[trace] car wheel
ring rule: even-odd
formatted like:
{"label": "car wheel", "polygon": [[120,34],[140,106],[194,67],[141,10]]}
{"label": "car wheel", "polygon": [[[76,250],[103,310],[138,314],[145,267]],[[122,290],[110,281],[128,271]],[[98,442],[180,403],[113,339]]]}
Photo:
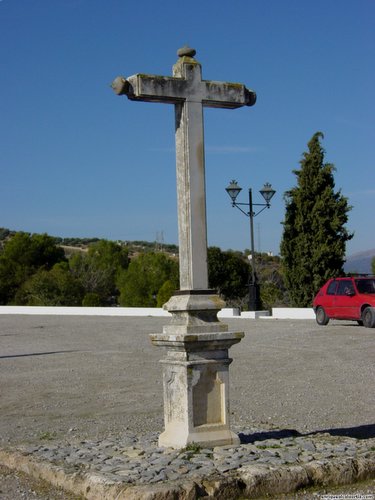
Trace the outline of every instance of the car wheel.
{"label": "car wheel", "polygon": [[368,328],[371,328],[375,327],[375,309],[371,307],[367,307],[363,310],[362,315],[362,317],[363,325]]}
{"label": "car wheel", "polygon": [[324,326],[328,324],[329,320],[329,318],[326,314],[323,308],[324,307],[318,307],[316,311],[316,322],[320,325]]}

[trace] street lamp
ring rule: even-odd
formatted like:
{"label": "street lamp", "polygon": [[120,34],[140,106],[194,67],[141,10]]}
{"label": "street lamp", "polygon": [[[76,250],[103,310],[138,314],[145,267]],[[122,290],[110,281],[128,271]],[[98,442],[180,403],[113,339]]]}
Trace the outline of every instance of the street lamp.
{"label": "street lamp", "polygon": [[[263,197],[266,203],[253,203],[252,198],[252,189],[249,188],[249,203],[242,203],[236,202],[237,197],[242,189],[235,180],[232,180],[226,190],[232,201],[232,206],[237,208],[244,214],[250,218],[251,256],[251,262],[252,272],[251,283],[249,280],[249,311],[255,311],[260,309],[260,288],[256,274],[255,263],[254,238],[254,234],[253,219],[264,210],[270,207],[270,201],[276,192],[272,187],[270,183],[265,183],[263,187],[259,192]],[[255,206],[264,207],[255,213],[253,207]],[[248,212],[242,209],[241,206],[246,206],[250,209]]]}

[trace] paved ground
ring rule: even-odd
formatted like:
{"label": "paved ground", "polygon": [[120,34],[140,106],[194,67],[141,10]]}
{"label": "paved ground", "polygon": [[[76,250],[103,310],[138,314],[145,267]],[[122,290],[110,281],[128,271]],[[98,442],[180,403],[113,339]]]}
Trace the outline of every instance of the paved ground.
{"label": "paved ground", "polygon": [[[126,430],[140,434],[163,430],[161,367],[157,360],[163,357],[163,351],[150,345],[148,334],[160,332],[166,318],[71,317],[40,316],[0,316],[0,447],[23,443],[38,444],[44,441],[64,439],[67,435],[85,439],[103,439],[116,437]],[[254,427],[292,429],[302,433],[328,429],[332,434],[366,438],[375,437],[374,337],[375,330],[360,327],[350,322],[332,322],[326,327],[320,327],[313,321],[294,320],[225,320],[233,329],[246,331],[245,339],[229,351],[234,359],[230,369],[232,423],[245,431]]]}
{"label": "paved ground", "polygon": [[[23,473],[12,471],[0,465],[0,496],[1,500],[83,500],[82,497],[70,494],[63,490],[52,486],[44,481],[31,478]],[[326,496],[326,500],[333,500],[335,494],[336,500],[375,500],[375,480],[370,480],[365,482],[353,485],[348,485],[344,487],[328,488],[318,488],[312,491],[301,491],[297,493],[288,495],[284,494],[277,495],[277,500],[322,500],[323,495],[331,495],[330,497]],[[268,496],[260,500],[266,500]]]}

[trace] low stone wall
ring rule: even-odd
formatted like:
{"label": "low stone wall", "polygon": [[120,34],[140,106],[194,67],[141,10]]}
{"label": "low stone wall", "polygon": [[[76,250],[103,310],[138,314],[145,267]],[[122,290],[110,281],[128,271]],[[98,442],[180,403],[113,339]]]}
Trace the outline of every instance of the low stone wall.
{"label": "low stone wall", "polygon": [[55,307],[33,306],[0,306],[0,314],[36,315],[75,315],[82,316],[86,315],[99,316],[153,316],[157,317],[162,316],[171,316],[171,314],[161,308],[145,308],[131,307],[127,308],[121,307]]}
{"label": "low stone wall", "polygon": [[272,318],[277,319],[315,319],[315,314],[312,308],[272,308]]}
{"label": "low stone wall", "polygon": [[[0,314],[37,315],[77,315],[82,316],[86,315],[101,316],[132,316],[171,317],[170,313],[160,308],[117,307],[55,307],[33,306],[0,306]],[[224,308],[218,314],[218,318],[256,319],[315,319],[313,308],[273,308],[271,316],[268,311],[246,311],[240,312],[240,308]]]}

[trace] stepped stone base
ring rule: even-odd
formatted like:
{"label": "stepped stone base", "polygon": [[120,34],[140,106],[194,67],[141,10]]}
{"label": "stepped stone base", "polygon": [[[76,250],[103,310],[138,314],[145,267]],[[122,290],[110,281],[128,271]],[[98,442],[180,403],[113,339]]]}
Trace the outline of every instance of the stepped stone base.
{"label": "stepped stone base", "polygon": [[220,323],[217,319],[218,309],[223,303],[216,295],[208,294],[174,295],[166,306],[173,316],[171,324],[164,327],[162,334],[150,335],[151,341],[155,346],[165,347],[168,355],[161,362],[163,366],[164,410],[165,430],[159,437],[160,446],[181,448],[193,443],[208,447],[223,445],[238,444],[239,438],[229,430],[229,366],[232,361],[228,356],[229,348],[240,341],[245,335],[241,332],[229,332],[227,325]]}

